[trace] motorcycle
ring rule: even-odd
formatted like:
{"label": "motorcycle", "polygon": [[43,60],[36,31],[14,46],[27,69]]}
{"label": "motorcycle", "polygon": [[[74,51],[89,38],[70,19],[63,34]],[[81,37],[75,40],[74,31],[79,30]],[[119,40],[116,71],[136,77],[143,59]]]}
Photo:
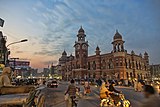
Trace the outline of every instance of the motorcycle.
{"label": "motorcycle", "polygon": [[112,98],[110,96],[104,99],[101,99],[100,106],[101,107],[113,107],[114,106],[114,102]]}
{"label": "motorcycle", "polygon": [[110,96],[104,99],[101,99],[100,107],[131,107],[131,104],[129,100],[125,99],[124,95],[123,94],[115,93],[110,94],[112,95],[108,95]]}

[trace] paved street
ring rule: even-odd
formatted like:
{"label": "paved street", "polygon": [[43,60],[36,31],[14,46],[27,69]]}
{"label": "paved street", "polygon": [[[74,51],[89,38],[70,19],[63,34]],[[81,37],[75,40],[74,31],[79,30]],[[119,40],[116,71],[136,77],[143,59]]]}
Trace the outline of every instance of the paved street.
{"label": "paved street", "polygon": [[[43,92],[45,92],[46,98],[45,103],[46,107],[65,107],[64,93],[67,88],[68,84],[69,83],[64,82],[60,82],[59,87],[57,88],[44,88]],[[92,93],[90,95],[86,96],[83,96],[80,100],[79,98],[78,107],[99,107],[99,102],[100,104],[99,97],[99,92],[98,88],[97,88],[93,86],[91,87],[92,89]],[[132,107],[137,107],[139,103],[143,100],[143,93],[138,92],[134,92],[133,88],[128,87],[124,87],[116,86],[117,89],[122,91],[125,95],[126,99],[130,100],[130,101],[132,105]],[[83,92],[83,86],[79,86],[81,89]]]}

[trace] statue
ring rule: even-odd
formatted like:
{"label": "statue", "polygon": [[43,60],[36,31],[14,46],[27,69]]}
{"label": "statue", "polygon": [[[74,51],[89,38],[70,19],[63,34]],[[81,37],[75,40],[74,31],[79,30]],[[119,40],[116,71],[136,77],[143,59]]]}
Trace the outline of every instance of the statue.
{"label": "statue", "polygon": [[12,75],[11,68],[9,67],[4,67],[3,70],[2,74],[0,76],[0,95],[5,94],[16,94],[23,93],[27,93],[36,87],[33,86],[26,86],[28,85],[24,86],[15,86],[11,84],[11,73]]}
{"label": "statue", "polygon": [[11,86],[11,68],[9,67],[4,67],[3,70],[2,74],[0,76],[0,87],[7,86]]}

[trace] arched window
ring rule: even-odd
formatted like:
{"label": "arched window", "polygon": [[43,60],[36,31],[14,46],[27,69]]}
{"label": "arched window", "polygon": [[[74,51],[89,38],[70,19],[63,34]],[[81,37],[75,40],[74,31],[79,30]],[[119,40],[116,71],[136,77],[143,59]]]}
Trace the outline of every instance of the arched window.
{"label": "arched window", "polygon": [[92,66],[93,70],[96,70],[96,64],[94,60]]}
{"label": "arched window", "polygon": [[129,58],[129,67],[131,70],[131,62]]}
{"label": "arched window", "polygon": [[137,60],[136,62],[136,69],[139,69],[138,66]]}
{"label": "arched window", "polygon": [[139,68],[141,71],[141,65],[139,61]]}
{"label": "arched window", "polygon": [[125,59],[125,63],[127,69],[128,68],[127,59]]}
{"label": "arched window", "polygon": [[131,79],[133,77],[132,73],[131,71],[130,75]]}
{"label": "arched window", "polygon": [[106,69],[106,63],[104,59],[103,58],[102,65],[102,69]]}
{"label": "arched window", "polygon": [[88,70],[90,70],[90,62],[88,62]]}
{"label": "arched window", "polygon": [[128,72],[126,72],[127,78],[128,80],[129,77]]}

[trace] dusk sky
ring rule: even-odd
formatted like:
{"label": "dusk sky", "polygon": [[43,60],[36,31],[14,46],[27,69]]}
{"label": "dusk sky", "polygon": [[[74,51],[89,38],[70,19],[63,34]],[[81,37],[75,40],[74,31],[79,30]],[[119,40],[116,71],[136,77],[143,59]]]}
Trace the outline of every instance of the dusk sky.
{"label": "dusk sky", "polygon": [[18,57],[23,59],[27,59],[31,61],[31,66],[37,68],[42,68],[46,67],[53,62],[56,65],[59,58],[64,49],[70,56],[71,52],[74,56],[74,50],[73,46],[77,37],[77,33],[81,25],[84,29],[86,34],[86,38],[89,42],[89,54],[93,55],[96,47],[98,44],[103,54],[111,52],[112,48],[111,43],[117,28],[119,32],[123,37],[124,42],[125,40],[125,49],[130,53],[133,49],[138,56],[141,52],[143,55],[145,51],[148,52],[150,60],[150,64],[160,64],[160,4],[159,0],[0,0],[0,18],[4,19],[5,23],[4,27],[0,29],[7,38],[7,44],[16,41],[23,39],[28,39],[29,41],[24,43],[16,44],[9,47],[11,51],[10,57]]}

